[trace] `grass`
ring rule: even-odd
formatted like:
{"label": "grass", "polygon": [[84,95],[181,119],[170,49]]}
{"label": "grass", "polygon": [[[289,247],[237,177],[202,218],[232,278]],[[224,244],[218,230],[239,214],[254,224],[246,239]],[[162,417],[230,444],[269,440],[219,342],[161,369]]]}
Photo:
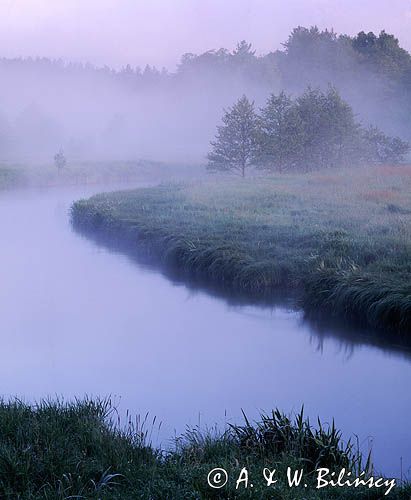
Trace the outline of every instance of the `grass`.
{"label": "grass", "polygon": [[187,176],[189,171],[198,173],[199,168],[185,166],[179,167],[148,161],[69,161],[67,166],[60,171],[51,163],[38,164],[24,163],[0,163],[0,190],[29,187],[48,187],[62,185],[75,185],[113,183],[124,183],[136,181],[151,181],[161,179],[169,179],[176,177]]}
{"label": "grass", "polygon": [[[356,474],[370,467],[354,450],[351,443],[344,444],[340,433],[333,424],[329,426],[319,423],[315,429],[301,413],[291,418],[276,410],[269,415],[263,415],[260,422],[252,424],[246,419],[243,426],[230,426],[223,432],[201,432],[197,429],[192,429],[178,439],[170,452],[151,447],[147,431],[130,423],[124,429],[116,422],[116,414],[109,400],[87,400],[73,402],[43,401],[33,407],[17,400],[0,402],[0,498],[28,500],[47,499],[156,500],[177,499],[248,498],[301,499],[362,498],[372,499],[383,498],[381,490],[342,488],[315,490],[315,469],[321,466],[338,471],[344,467]],[[230,476],[226,486],[220,490],[209,488],[206,475],[215,467],[224,467]],[[286,467],[303,468],[308,487],[289,488],[285,483]],[[248,468],[254,487],[235,489],[235,483],[243,466]],[[274,486],[267,487],[262,475],[263,467],[277,468],[276,478],[280,481]],[[410,487],[397,485],[388,497],[407,500],[411,492]]]}
{"label": "grass", "polygon": [[72,207],[72,220],[76,227],[91,234],[126,245],[133,253],[144,252],[160,261],[168,268],[177,269],[181,276],[193,278],[248,297],[270,299],[279,289],[299,290],[299,303],[307,311],[347,318],[372,328],[411,333],[411,166],[397,166],[356,169],[294,175],[279,175],[241,180],[217,178],[201,182],[160,186],[151,188],[97,195],[88,200],[80,200]]}

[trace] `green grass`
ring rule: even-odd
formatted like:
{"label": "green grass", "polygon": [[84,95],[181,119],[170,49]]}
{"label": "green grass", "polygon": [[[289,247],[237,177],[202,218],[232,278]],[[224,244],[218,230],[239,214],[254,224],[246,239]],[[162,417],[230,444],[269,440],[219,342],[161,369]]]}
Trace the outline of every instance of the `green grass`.
{"label": "green grass", "polygon": [[[344,467],[356,474],[369,466],[353,448],[351,443],[343,443],[340,433],[333,424],[329,426],[319,423],[314,429],[302,413],[290,418],[277,411],[262,416],[261,421],[253,424],[247,421],[241,426],[232,426],[221,432],[201,432],[197,429],[190,430],[177,440],[172,450],[166,451],[151,447],[148,438],[148,430],[131,424],[124,428],[114,423],[116,415],[109,400],[85,400],[68,403],[44,401],[32,407],[20,401],[0,401],[0,499],[102,499],[146,500],[231,498],[284,499],[320,499],[383,498],[381,490],[340,488],[315,490],[315,469],[322,466],[338,471]],[[212,490],[207,483],[207,475],[215,467],[226,468],[230,480],[222,490]],[[308,487],[289,488],[285,483],[286,467],[303,468]],[[248,468],[254,487],[235,489],[235,483],[243,466]],[[275,486],[267,487],[262,476],[263,467],[277,468],[276,478],[280,481]],[[410,487],[397,485],[387,498],[408,499],[411,492]]]}
{"label": "green grass", "polygon": [[208,181],[97,195],[88,200],[81,200],[74,204],[72,211],[73,223],[80,229],[124,244],[135,253],[144,251],[158,259],[169,268],[178,269],[181,275],[201,280],[249,297],[270,299],[276,291],[286,288],[301,291],[299,301],[307,311],[324,311],[328,314],[344,317],[371,327],[411,333],[411,166],[397,166],[294,175],[285,175],[239,180],[216,178]]}

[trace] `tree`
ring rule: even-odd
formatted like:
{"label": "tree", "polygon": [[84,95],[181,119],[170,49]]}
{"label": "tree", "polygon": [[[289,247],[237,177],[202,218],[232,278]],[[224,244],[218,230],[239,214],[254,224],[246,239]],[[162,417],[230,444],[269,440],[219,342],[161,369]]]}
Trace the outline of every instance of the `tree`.
{"label": "tree", "polygon": [[371,126],[362,131],[362,152],[364,161],[368,163],[397,164],[402,162],[410,150],[410,145],[406,142],[397,137],[388,137],[376,127]]}
{"label": "tree", "polygon": [[330,166],[339,166],[353,161],[355,155],[358,148],[359,125],[356,123],[352,109],[340,96],[334,87],[329,87],[326,93],[316,89],[309,88],[296,101],[297,112],[303,124],[304,132],[303,157],[305,162],[309,168],[318,168]]}
{"label": "tree", "polygon": [[411,55],[405,50],[400,47],[398,39],[382,30],[378,37],[372,32],[366,33],[362,31],[352,39],[352,46],[360,57],[361,62],[366,64],[372,70],[392,80],[397,80],[401,78],[406,71],[411,69]]}
{"label": "tree", "polygon": [[308,85],[320,85],[324,82],[330,82],[340,81],[339,77],[343,69],[347,68],[347,51],[348,45],[341,42],[334,31],[325,30],[321,31],[315,26],[308,28],[299,26],[292,31],[287,41],[283,44],[285,51],[281,53],[283,56],[280,60],[280,69],[284,83],[289,90],[300,91]]}
{"label": "tree", "polygon": [[56,168],[60,171],[65,167],[67,163],[64,153],[62,149],[60,149],[58,153],[54,155],[54,160]]}
{"label": "tree", "polygon": [[244,62],[248,62],[248,61],[253,59],[255,55],[255,50],[252,50],[252,44],[248,43],[244,40],[242,40],[242,41],[238,43],[232,54],[233,57]]}
{"label": "tree", "polygon": [[296,169],[312,170],[318,168],[365,164],[388,163],[394,164],[402,162],[410,149],[409,144],[397,137],[389,137],[376,127],[370,127],[366,129],[356,122],[352,109],[340,96],[334,87],[329,87],[326,92],[309,88],[297,99],[293,100],[283,92],[278,95],[271,95],[259,118],[258,164],[262,168],[281,171]]}
{"label": "tree", "polygon": [[258,142],[257,137],[258,125],[257,118],[254,108],[254,103],[249,101],[245,95],[236,102],[237,103],[226,111],[222,119],[223,125],[217,127],[217,133],[215,141],[211,141],[212,151],[207,155],[208,161],[208,170],[215,171],[230,172],[245,177],[246,170],[253,165],[255,165],[258,151]]}
{"label": "tree", "polygon": [[259,163],[262,168],[273,169],[277,169],[281,172],[297,165],[300,161],[303,147],[304,136],[303,123],[291,98],[284,93],[286,92],[281,92],[278,96],[271,94],[265,107],[261,110],[261,114],[259,122]]}

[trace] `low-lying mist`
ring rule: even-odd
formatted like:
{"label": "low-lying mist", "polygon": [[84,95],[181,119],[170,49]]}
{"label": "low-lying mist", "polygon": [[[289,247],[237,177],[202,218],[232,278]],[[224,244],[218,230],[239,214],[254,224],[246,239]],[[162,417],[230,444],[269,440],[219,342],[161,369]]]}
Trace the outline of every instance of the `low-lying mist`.
{"label": "low-lying mist", "polygon": [[221,118],[223,108],[228,107],[243,94],[254,100],[257,108],[263,105],[270,93],[284,90],[297,96],[309,85],[323,88],[333,83],[353,108],[360,122],[378,125],[383,131],[409,139],[411,135],[408,119],[411,108],[411,55],[399,47],[398,40],[383,32],[379,35],[361,33],[356,37],[338,36],[332,31],[321,32],[316,28],[296,28],[282,49],[257,57],[250,44],[242,41],[232,52],[225,49],[212,50],[200,55],[184,54],[175,73],[171,73],[148,66],[143,70],[128,66],[119,71],[91,66],[44,59],[0,59],[0,161],[51,162],[55,152],[62,148],[69,159],[103,159],[130,160],[139,158],[186,163],[204,163],[210,141]]}

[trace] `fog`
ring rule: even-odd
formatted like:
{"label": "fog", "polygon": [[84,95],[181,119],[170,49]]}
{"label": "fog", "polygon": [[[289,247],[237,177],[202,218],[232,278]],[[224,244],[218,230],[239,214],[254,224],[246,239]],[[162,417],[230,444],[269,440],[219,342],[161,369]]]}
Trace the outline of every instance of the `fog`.
{"label": "fog", "polygon": [[29,161],[44,160],[52,156],[61,146],[71,158],[114,159],[127,159],[144,158],[160,160],[202,161],[207,151],[207,145],[221,116],[222,109],[244,92],[262,102],[272,88],[265,82],[251,82],[243,76],[217,75],[202,71],[195,75],[178,75],[145,71],[142,76],[128,75],[128,69],[115,73],[107,69],[101,71],[83,66],[66,66],[63,62],[17,60],[2,62],[1,97],[1,122],[3,145],[2,158]]}
{"label": "fog", "polygon": [[[355,3],[356,17],[347,16],[355,2],[294,1],[284,6],[283,2],[215,2],[152,2],[149,7],[146,2],[58,2],[28,0],[19,2],[4,2],[0,8],[1,22],[10,25],[0,36],[3,58],[0,62],[0,160],[26,161],[49,161],[59,148],[63,148],[69,159],[145,159],[202,163],[224,109],[244,93],[255,102],[258,109],[270,94],[284,89],[298,95],[308,84],[322,87],[334,83],[354,109],[361,121],[378,125],[385,131],[410,138],[405,126],[409,115],[404,106],[400,90],[391,101],[391,110],[381,109],[381,98],[386,95],[386,77],[352,59],[348,52],[335,61],[335,54],[318,53],[322,63],[313,67],[311,54],[308,58],[302,52],[286,58],[283,44],[293,28],[301,24],[339,30],[354,36],[360,29],[379,31],[384,28],[400,37],[400,45],[410,47],[409,27],[411,7],[405,2],[373,2],[370,16],[371,2]],[[244,38],[253,44],[249,54],[235,54],[235,46]]]}
{"label": "fog", "polygon": [[[397,137],[411,142],[411,0],[287,0],[1,0],[0,7],[0,222],[3,231],[0,252],[0,328],[4,353],[0,369],[5,397],[16,395],[30,402],[55,395],[65,398],[99,395],[122,398],[120,411],[156,415],[163,423],[160,445],[199,421],[209,426],[241,421],[241,408],[253,419],[261,409],[298,410],[303,405],[312,420],[319,414],[328,423],[335,415],[345,437],[358,433],[362,451],[373,447],[376,468],[397,477],[411,467],[408,454],[410,398],[399,396],[398,381],[411,378],[409,343],[391,335],[348,325],[326,313],[324,321],[304,313],[294,301],[304,270],[324,269],[332,278],[353,271],[354,293],[363,307],[357,282],[370,283],[371,297],[382,282],[388,298],[380,308],[388,320],[406,309],[403,288],[409,268],[409,228],[408,165],[400,165],[409,151]],[[305,172],[300,176],[253,178],[238,183],[200,182],[187,196],[172,186],[121,194],[125,204],[107,200],[112,246],[104,238],[88,237],[75,227],[73,202],[104,191],[153,186],[162,181],[191,180],[211,172],[203,168],[223,112],[239,100],[250,117],[234,129],[227,126],[230,147],[219,167],[229,165],[231,149],[249,149],[247,168],[261,167],[258,172]],[[214,288],[137,257],[122,252],[120,227],[133,244],[154,234],[162,235],[161,245],[177,243],[162,261],[174,261],[197,276],[221,276]],[[280,123],[281,140],[263,141],[261,112],[271,94],[288,93],[285,127],[273,112],[266,123]],[[266,296],[272,303],[254,303],[252,295],[260,282],[271,292],[282,280],[291,287]],[[305,123],[298,96],[313,94]],[[371,153],[384,149],[399,161],[374,159]],[[248,277],[236,280],[230,293],[230,282],[242,265]],[[96,210],[88,219],[104,228],[102,214]],[[322,168],[336,171],[309,177],[308,171]],[[250,154],[260,140],[260,156]],[[150,213],[146,228],[139,222]],[[374,143],[365,135],[374,129]],[[235,169],[221,169],[216,172],[237,173]],[[187,266],[180,254],[192,258]]]}
{"label": "fog", "polygon": [[117,69],[128,64],[142,67],[149,64],[174,70],[183,52],[202,53],[209,49],[223,47],[232,48],[239,40],[246,39],[252,41],[259,55],[280,48],[293,28],[299,25],[317,25],[322,29],[333,27],[336,31],[354,35],[361,30],[378,32],[383,29],[396,34],[405,48],[411,50],[411,3],[407,0],[346,0],[342,1],[332,0],[224,0],[150,0],[58,0],[3,0],[0,4],[0,43],[2,55],[6,57],[17,57],[40,56],[92,63],[101,66],[106,64]]}

